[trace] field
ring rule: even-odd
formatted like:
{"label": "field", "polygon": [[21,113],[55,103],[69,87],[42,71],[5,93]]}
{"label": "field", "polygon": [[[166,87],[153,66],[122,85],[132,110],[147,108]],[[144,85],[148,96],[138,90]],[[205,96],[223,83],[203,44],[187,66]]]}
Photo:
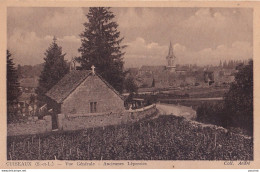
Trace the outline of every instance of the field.
{"label": "field", "polygon": [[211,87],[213,88],[209,87],[211,88],[199,88],[195,89],[185,90],[184,93],[189,94],[190,98],[208,98],[219,97],[223,97],[224,95],[228,90],[228,88],[221,88]]}
{"label": "field", "polygon": [[208,98],[219,97],[223,97],[224,95],[229,89],[228,87],[213,87],[199,88],[194,87],[190,88],[187,88],[183,90],[165,90],[158,94],[158,98]]}
{"label": "field", "polygon": [[[201,105],[206,102],[210,101],[212,103],[216,103],[224,100],[220,100],[228,90],[228,88],[224,87],[219,88],[217,87],[210,87],[208,88],[193,88],[182,90],[164,90],[157,94],[153,95],[145,94],[135,95],[136,98],[143,98],[146,102],[155,103],[159,102],[169,104],[173,104],[177,105],[177,104],[185,106],[191,107],[195,110]],[[206,100],[195,100],[198,99],[202,99],[204,98]]]}
{"label": "field", "polygon": [[8,160],[51,160],[57,159],[62,160],[253,160],[253,139],[239,135],[214,127],[206,127],[202,125],[194,125],[182,117],[168,116],[161,116],[155,119],[132,124],[89,129],[88,130],[62,133],[53,133],[46,135],[12,137],[8,138],[7,157]]}

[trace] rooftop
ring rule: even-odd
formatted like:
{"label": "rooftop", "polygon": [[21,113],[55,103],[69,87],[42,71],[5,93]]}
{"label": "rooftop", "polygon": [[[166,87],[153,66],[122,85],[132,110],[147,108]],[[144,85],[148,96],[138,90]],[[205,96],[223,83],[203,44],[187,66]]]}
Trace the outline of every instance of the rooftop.
{"label": "rooftop", "polygon": [[151,71],[155,72],[162,71],[166,69],[166,66],[147,66],[145,65],[141,67],[140,70],[141,71]]}
{"label": "rooftop", "polygon": [[[46,93],[46,97],[47,96],[52,99],[58,103],[62,103],[80,84],[89,76],[93,73],[92,72],[88,70],[72,70],[71,72],[67,74],[54,86]],[[97,74],[96,74],[103,82],[119,96],[123,99],[119,93],[108,83],[100,76]]]}
{"label": "rooftop", "polygon": [[60,103],[73,91],[91,74],[91,71],[85,70],[74,70],[64,76],[61,80],[46,93],[46,97],[47,96],[54,100],[58,103]]}

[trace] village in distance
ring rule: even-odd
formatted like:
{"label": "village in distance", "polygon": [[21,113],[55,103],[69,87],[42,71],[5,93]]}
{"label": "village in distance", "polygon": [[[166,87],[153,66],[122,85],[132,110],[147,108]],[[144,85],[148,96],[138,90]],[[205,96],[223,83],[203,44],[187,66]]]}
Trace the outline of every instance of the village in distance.
{"label": "village in distance", "polygon": [[218,64],[199,65],[195,63],[178,64],[177,60],[183,57],[176,55],[173,44],[170,39],[167,48],[167,54],[160,53],[164,65],[145,65],[125,67],[124,56],[128,49],[123,43],[124,35],[121,35],[119,28],[120,24],[115,21],[115,16],[111,8],[103,7],[88,8],[84,30],[80,33],[81,45],[78,49],[80,56],[70,57],[68,61],[57,36],[53,36],[48,48],[43,54],[45,62],[33,65],[15,64],[13,57],[12,46],[7,51],[7,160],[253,160],[253,61],[251,56],[245,59],[221,59]]}

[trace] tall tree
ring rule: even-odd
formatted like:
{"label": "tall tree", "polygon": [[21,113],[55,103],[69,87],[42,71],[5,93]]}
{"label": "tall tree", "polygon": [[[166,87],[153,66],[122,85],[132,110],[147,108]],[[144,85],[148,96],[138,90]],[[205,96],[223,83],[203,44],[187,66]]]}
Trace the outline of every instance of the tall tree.
{"label": "tall tree", "polygon": [[22,77],[22,71],[21,66],[22,65],[18,64],[17,69],[17,75],[19,79]]}
{"label": "tall tree", "polygon": [[222,67],[222,61],[220,59],[219,67]]}
{"label": "tall tree", "polygon": [[54,37],[52,42],[50,46],[46,51],[44,61],[45,59],[43,71],[41,73],[39,80],[39,85],[36,90],[38,100],[41,105],[45,103],[46,103],[45,97],[45,93],[53,87],[63,76],[69,72],[69,67],[65,60],[64,59],[65,54],[62,53],[62,47],[58,46],[57,42],[56,44],[57,39]]}
{"label": "tall tree", "polygon": [[223,63],[223,68],[227,68],[227,64],[226,59]]}
{"label": "tall tree", "polygon": [[134,79],[132,76],[130,76],[125,79],[124,87],[127,92],[131,94],[136,93],[137,93],[138,89],[137,85],[135,84]]}
{"label": "tall tree", "polygon": [[18,80],[17,69],[16,71],[15,65],[12,58],[11,59],[11,54],[7,49],[7,119],[9,124],[15,117],[17,112],[16,106],[18,102],[18,98],[21,94],[20,86]]}
{"label": "tall tree", "polygon": [[86,15],[88,22],[84,23],[85,28],[84,33],[80,34],[82,45],[78,50],[82,55],[76,59],[80,62],[82,69],[90,69],[91,65],[95,66],[98,73],[119,92],[122,92],[124,83],[125,73],[123,69],[124,64],[123,59],[124,52],[121,50],[126,47],[120,45],[123,39],[124,38],[120,38],[120,32],[117,30],[118,24],[113,20],[115,16],[110,10],[110,8],[104,7],[94,7],[89,9],[89,13]]}
{"label": "tall tree", "polygon": [[152,86],[153,87],[155,87],[155,79],[153,77]]}

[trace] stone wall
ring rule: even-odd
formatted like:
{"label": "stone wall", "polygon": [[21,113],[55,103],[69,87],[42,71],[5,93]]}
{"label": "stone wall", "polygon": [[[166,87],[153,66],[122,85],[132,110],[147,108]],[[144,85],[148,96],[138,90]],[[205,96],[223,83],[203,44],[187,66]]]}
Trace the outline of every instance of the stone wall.
{"label": "stone wall", "polygon": [[[70,131],[75,130],[79,130],[89,128],[123,124],[136,122],[155,113],[156,111],[156,105],[151,105],[140,109],[130,110],[118,113],[98,113],[76,114],[58,114],[58,118],[57,118],[59,130]],[[27,135],[47,133],[52,131],[52,117],[48,115],[49,116],[44,116],[42,120],[36,119],[32,119],[27,121],[27,122],[8,124],[7,129],[7,135],[10,136]]]}
{"label": "stone wall", "polygon": [[156,107],[155,105],[151,105],[140,109],[126,111],[119,113],[98,113],[78,114],[58,114],[58,126],[59,130],[70,131],[75,130],[79,130],[89,128],[100,127],[112,125],[116,125],[130,123],[136,122],[155,113],[156,111]]}
{"label": "stone wall", "polygon": [[106,83],[101,80],[97,75],[91,75],[76,88],[64,101],[61,106],[61,113],[64,114],[85,114],[90,113],[90,102],[95,102],[97,103],[96,107],[97,113],[112,112],[120,112],[125,110],[124,104],[124,100],[122,100],[118,94],[106,85]]}
{"label": "stone wall", "polygon": [[52,120],[51,116],[47,115],[49,116],[44,116],[42,120],[36,119],[32,119],[26,122],[9,124],[7,126],[7,135],[9,136],[26,135],[35,134],[39,134],[49,132],[53,131],[52,130]]}

